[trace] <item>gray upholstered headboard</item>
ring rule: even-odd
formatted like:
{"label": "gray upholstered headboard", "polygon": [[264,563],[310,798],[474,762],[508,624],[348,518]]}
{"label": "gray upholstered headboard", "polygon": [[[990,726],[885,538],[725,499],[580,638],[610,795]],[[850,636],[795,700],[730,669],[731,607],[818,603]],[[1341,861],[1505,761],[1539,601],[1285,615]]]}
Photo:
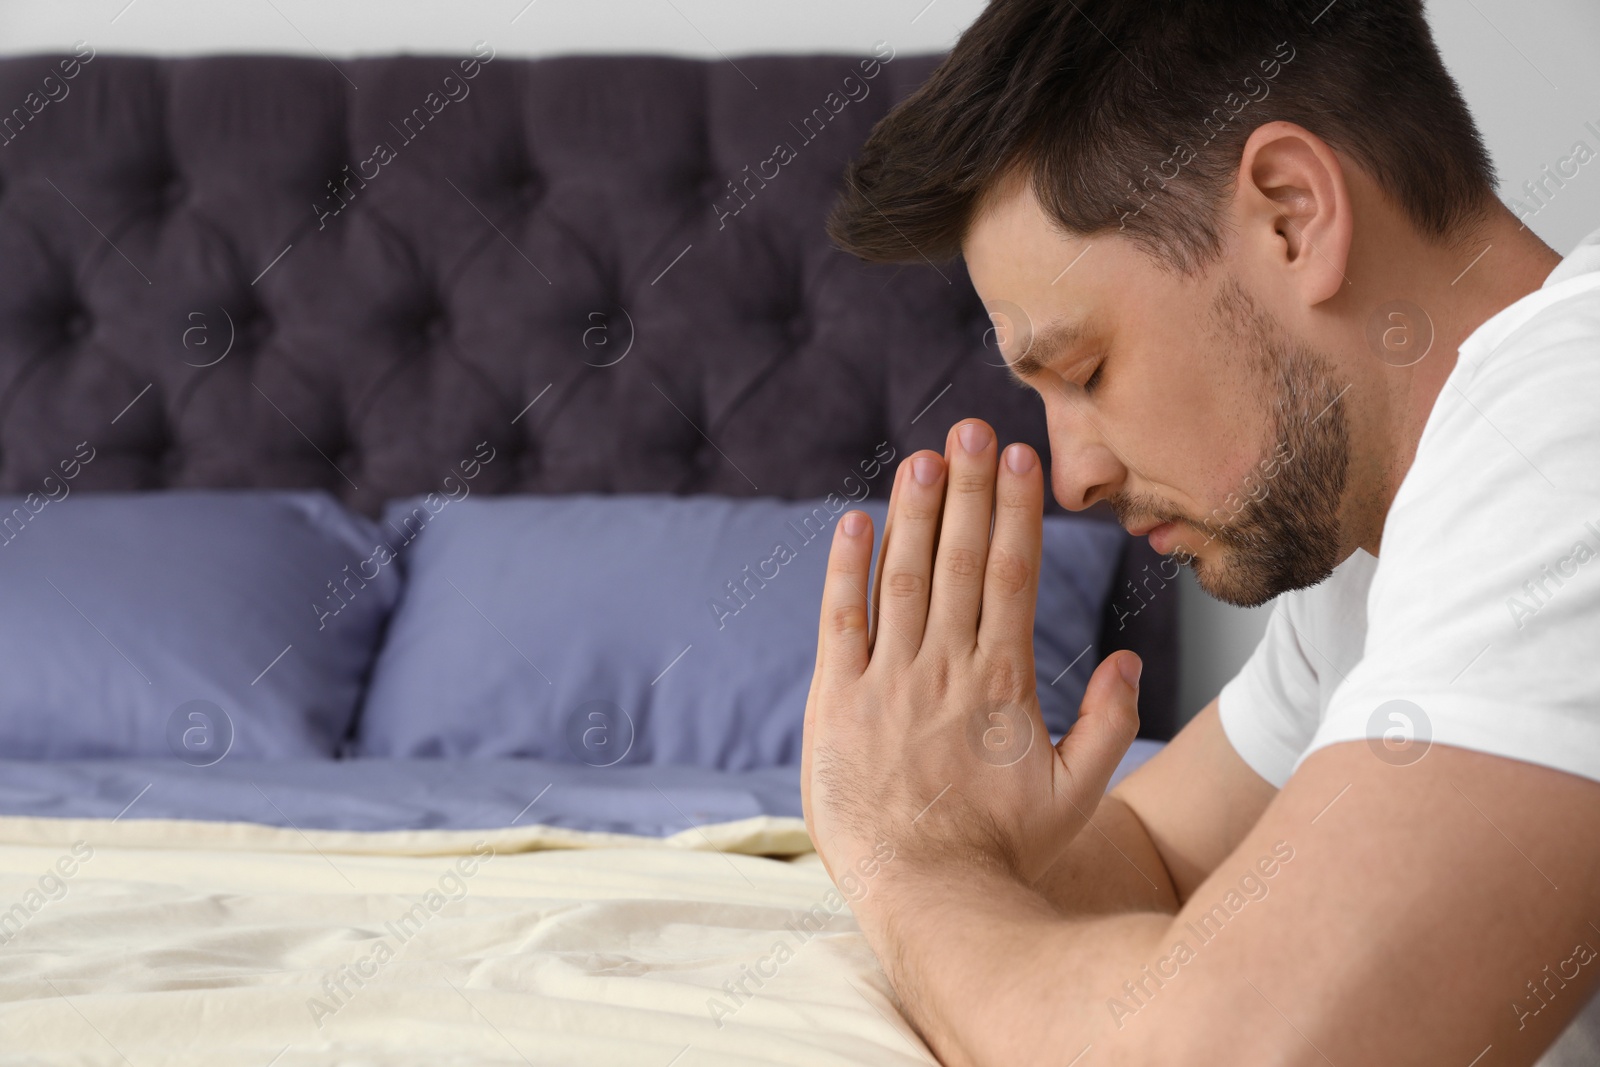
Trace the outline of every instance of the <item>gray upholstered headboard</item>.
{"label": "gray upholstered headboard", "polygon": [[[941,444],[951,422],[973,414],[1048,453],[1038,400],[1012,386],[985,336],[991,324],[959,265],[869,268],[830,246],[821,226],[844,165],[878,117],[928,75],[938,57],[741,57],[734,63],[637,56],[546,59],[404,57],[345,61],[276,57],[160,59],[98,55],[0,60],[0,490],[28,491],[85,440],[97,451],[74,488],[322,487],[369,513],[387,498],[431,490],[484,440],[499,453],[474,488],[491,492],[658,491],[801,497],[829,494],[885,441],[900,455]],[[1131,647],[1145,655],[1145,735],[1168,737],[1176,720],[1176,590],[1150,584],[1157,556],[1131,538],[1101,648]]]}

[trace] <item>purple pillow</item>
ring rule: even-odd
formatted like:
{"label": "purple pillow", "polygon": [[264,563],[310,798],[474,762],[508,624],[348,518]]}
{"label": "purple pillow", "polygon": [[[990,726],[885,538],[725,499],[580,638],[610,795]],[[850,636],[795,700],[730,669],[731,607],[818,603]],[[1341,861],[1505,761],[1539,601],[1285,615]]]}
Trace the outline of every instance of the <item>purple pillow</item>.
{"label": "purple pillow", "polygon": [[0,498],[0,663],[0,752],[13,759],[175,756],[198,766],[232,758],[331,757],[351,726],[386,616],[400,593],[396,568],[371,563],[376,528],[324,493],[232,490],[73,494],[63,482],[59,494]]}
{"label": "purple pillow", "polygon": [[[379,656],[358,726],[357,754],[388,757],[533,757],[607,765],[626,763],[688,764],[734,771],[799,763],[803,712],[814,662],[820,595],[833,522],[851,505],[869,511],[880,531],[885,504],[708,497],[574,495],[440,501],[432,511],[421,500],[396,501],[386,512],[382,535],[406,568],[406,586]],[[1097,656],[1091,651],[1126,535],[1117,527],[1080,518],[1047,519],[1036,640],[1038,675],[1047,724],[1057,733],[1069,727]]]}

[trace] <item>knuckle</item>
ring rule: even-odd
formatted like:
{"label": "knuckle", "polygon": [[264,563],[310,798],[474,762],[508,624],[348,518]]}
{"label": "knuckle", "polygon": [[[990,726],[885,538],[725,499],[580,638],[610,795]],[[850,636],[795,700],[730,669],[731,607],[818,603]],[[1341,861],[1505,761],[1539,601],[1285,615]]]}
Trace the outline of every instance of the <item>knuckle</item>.
{"label": "knuckle", "polygon": [[954,577],[969,578],[979,574],[983,565],[983,561],[977,552],[969,548],[952,548],[947,551],[944,563],[945,572]]}
{"label": "knuckle", "polygon": [[911,571],[899,570],[891,572],[887,577],[886,588],[890,596],[900,600],[911,599],[925,594],[927,583],[921,575]]}
{"label": "knuckle", "polygon": [[1016,553],[1001,550],[994,552],[990,557],[988,581],[999,593],[1008,598],[1020,596],[1032,585],[1033,569],[1029,562]]}
{"label": "knuckle", "polygon": [[987,493],[990,488],[990,480],[985,474],[977,472],[965,472],[955,476],[951,483],[954,490],[964,494],[980,494]]}
{"label": "knuckle", "polygon": [[918,502],[907,500],[900,508],[901,515],[909,523],[930,523],[938,519],[939,509],[939,504],[937,500]]}
{"label": "knuckle", "polygon": [[1000,509],[1008,513],[1041,513],[1041,503],[1029,492],[1013,486],[1009,486],[997,494],[997,501]]}
{"label": "knuckle", "polygon": [[853,604],[835,606],[828,617],[833,633],[844,635],[850,635],[865,632],[867,625],[867,614],[863,605]]}
{"label": "knuckle", "polygon": [[1010,658],[1000,658],[989,662],[985,672],[985,695],[989,701],[996,703],[1011,703],[1023,699],[1033,690],[1035,683],[1032,673],[1024,669],[1023,665]]}

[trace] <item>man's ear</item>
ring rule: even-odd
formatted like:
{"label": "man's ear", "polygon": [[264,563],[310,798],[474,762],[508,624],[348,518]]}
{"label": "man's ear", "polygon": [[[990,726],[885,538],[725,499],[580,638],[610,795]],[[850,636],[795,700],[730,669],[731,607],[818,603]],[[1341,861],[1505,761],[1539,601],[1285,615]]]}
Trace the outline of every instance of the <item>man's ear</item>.
{"label": "man's ear", "polygon": [[1345,284],[1353,230],[1352,208],[1341,161],[1327,143],[1303,127],[1283,120],[1258,126],[1248,138],[1242,153],[1234,206],[1238,231],[1251,255],[1262,254],[1272,269],[1279,270],[1308,306],[1332,298]]}

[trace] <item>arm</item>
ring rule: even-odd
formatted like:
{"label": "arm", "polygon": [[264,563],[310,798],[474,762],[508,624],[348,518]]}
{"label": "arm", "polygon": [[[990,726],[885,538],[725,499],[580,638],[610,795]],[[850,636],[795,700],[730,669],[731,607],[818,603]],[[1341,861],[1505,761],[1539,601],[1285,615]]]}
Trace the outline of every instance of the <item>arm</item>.
{"label": "arm", "polygon": [[[946,1064],[960,1064],[1097,1063],[1363,1063],[1530,1064],[1592,993],[1600,971],[1593,911],[1600,910],[1600,783],[1503,758],[1438,746],[1411,767],[1392,767],[1359,742],[1332,746],[1311,757],[1236,845],[1172,799],[1190,786],[1153,763],[1119,790],[1119,800],[1150,816],[1147,834],[1185,905],[1176,917],[1158,910],[1096,913],[1070,890],[1057,903],[1035,888],[1094,814],[1109,775],[1135,733],[1136,657],[1119,652],[1096,669],[1075,727],[1059,746],[1024,744],[1001,760],[972,746],[973,729],[998,716],[1040,734],[1030,643],[1042,490],[1036,461],[996,471],[992,436],[982,450],[951,451],[948,499],[940,459],[926,482],[898,472],[895,536],[884,561],[883,629],[869,645],[864,594],[872,537],[847,515],[830,558],[803,768],[807,817],[824,861],[836,876],[886,840],[895,850],[854,910],[910,1016]],[[1247,803],[1226,816],[1248,822]]]}
{"label": "arm", "polygon": [[1073,920],[1007,873],[978,865],[902,867],[878,896],[867,929],[911,1015],[946,1064],[1064,1064],[1090,1046],[1082,1064],[1326,1063],[1532,1064],[1600,986],[1600,866],[1589,844],[1600,831],[1600,784],[1529,764],[1438,745],[1412,767],[1388,767],[1357,741],[1313,754],[1270,806],[1260,823],[1173,919],[1149,914]]}
{"label": "arm", "polygon": [[1277,792],[1238,756],[1222,731],[1214,699],[1174,739],[1103,798],[1088,824],[1035,887],[1058,910],[1080,915],[1152,910],[1172,915],[1197,887],[1241,842]]}

